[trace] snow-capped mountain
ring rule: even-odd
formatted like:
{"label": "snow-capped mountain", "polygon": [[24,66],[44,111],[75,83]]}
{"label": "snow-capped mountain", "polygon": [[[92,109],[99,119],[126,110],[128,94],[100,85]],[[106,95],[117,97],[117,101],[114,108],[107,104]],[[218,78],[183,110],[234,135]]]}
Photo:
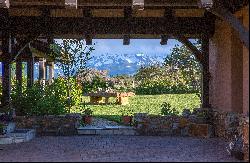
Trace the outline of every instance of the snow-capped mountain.
{"label": "snow-capped mountain", "polygon": [[112,75],[124,74],[131,75],[135,74],[138,69],[142,66],[149,65],[155,63],[162,63],[163,59],[161,56],[149,56],[142,53],[137,53],[139,54],[115,54],[111,55],[107,54],[103,54],[99,56],[93,56],[93,57],[89,62],[89,67],[95,68],[101,70],[107,70],[109,71],[109,75],[114,76]]}
{"label": "snow-capped mountain", "polygon": [[[143,53],[139,53],[135,54],[103,54],[96,56],[92,56],[92,60],[89,60],[88,65],[91,68],[93,68],[101,70],[107,70],[109,71],[109,75],[113,76],[116,75],[123,75],[121,74],[131,75],[135,74],[140,67],[142,66],[149,65],[155,63],[162,63],[163,59],[163,57],[159,55],[160,56],[154,55],[156,56],[150,56]],[[39,70],[38,69],[38,64],[37,62],[34,66],[34,76],[36,80],[38,77]],[[55,77],[62,74],[61,70],[55,65]],[[2,71],[2,67],[0,62],[0,74]]]}

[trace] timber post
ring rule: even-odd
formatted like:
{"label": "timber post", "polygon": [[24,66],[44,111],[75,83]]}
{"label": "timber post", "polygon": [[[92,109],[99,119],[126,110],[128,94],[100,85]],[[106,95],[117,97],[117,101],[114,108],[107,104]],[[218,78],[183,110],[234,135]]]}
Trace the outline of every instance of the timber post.
{"label": "timber post", "polygon": [[11,81],[11,54],[10,47],[11,42],[10,39],[9,22],[9,15],[7,10],[3,9],[4,10],[0,10],[1,18],[1,28],[0,28],[2,33],[1,37],[2,43],[2,57],[1,55],[2,61],[2,94],[1,105],[4,106],[9,106],[10,102]]}
{"label": "timber post", "polygon": [[11,56],[9,50],[10,36],[9,32],[4,31],[2,35],[2,49],[3,53],[2,62],[2,105],[5,106],[9,105],[10,101],[11,82]]}
{"label": "timber post", "polygon": [[211,107],[209,99],[209,90],[210,80],[209,63],[209,38],[207,34],[203,34],[201,40],[202,40],[202,44],[201,47],[203,57],[202,66],[202,108],[209,108]]}

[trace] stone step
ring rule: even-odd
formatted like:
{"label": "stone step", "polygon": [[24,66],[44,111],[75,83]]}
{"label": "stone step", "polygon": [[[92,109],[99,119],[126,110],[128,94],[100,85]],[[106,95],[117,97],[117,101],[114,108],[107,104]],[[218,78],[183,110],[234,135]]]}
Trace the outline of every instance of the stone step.
{"label": "stone step", "polygon": [[14,131],[16,127],[15,123],[11,122],[7,124],[3,127],[5,128],[3,129],[5,134],[7,134],[13,132],[14,132]]}
{"label": "stone step", "polygon": [[0,144],[9,144],[25,142],[32,140],[35,136],[35,130],[33,129],[15,129],[17,130],[13,130],[15,131],[4,135],[0,137]]}
{"label": "stone step", "polygon": [[136,131],[133,127],[127,126],[113,126],[97,127],[88,126],[84,127],[79,127],[78,130],[78,135],[138,135]]}

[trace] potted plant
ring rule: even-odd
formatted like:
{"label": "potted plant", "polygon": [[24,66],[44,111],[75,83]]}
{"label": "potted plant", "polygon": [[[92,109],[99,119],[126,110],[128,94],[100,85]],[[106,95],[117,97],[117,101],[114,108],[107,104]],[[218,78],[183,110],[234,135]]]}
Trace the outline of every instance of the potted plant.
{"label": "potted plant", "polygon": [[132,109],[124,109],[122,112],[122,123],[125,125],[131,125],[133,116],[134,113]]}
{"label": "potted plant", "polygon": [[83,114],[83,119],[84,123],[89,124],[91,124],[92,120],[92,116],[93,112],[90,108],[86,107],[86,106],[85,102],[84,102],[82,114]]}
{"label": "potted plant", "polygon": [[93,111],[89,108],[86,108],[83,113],[84,115],[84,122],[87,124],[91,124],[92,122],[92,115]]}

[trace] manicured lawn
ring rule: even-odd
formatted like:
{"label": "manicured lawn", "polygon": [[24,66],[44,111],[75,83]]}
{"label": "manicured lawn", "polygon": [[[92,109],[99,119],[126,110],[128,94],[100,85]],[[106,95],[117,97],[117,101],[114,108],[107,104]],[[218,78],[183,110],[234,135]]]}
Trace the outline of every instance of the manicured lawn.
{"label": "manicured lawn", "polygon": [[[93,115],[99,117],[105,118],[119,122],[120,122],[120,118],[122,114],[122,110],[126,110],[133,109],[134,113],[145,113],[154,114],[158,115],[161,114],[161,106],[163,102],[167,102],[171,104],[171,106],[175,108],[181,113],[184,108],[188,108],[192,110],[192,109],[200,107],[200,101],[199,97],[195,94],[166,94],[162,95],[138,95],[129,98],[129,104],[124,106],[114,104],[115,100],[115,98],[111,98],[110,100],[112,104],[106,105],[88,105],[93,111]],[[83,101],[89,102],[89,97],[83,97]],[[73,112],[80,112],[76,109],[74,109]]]}

